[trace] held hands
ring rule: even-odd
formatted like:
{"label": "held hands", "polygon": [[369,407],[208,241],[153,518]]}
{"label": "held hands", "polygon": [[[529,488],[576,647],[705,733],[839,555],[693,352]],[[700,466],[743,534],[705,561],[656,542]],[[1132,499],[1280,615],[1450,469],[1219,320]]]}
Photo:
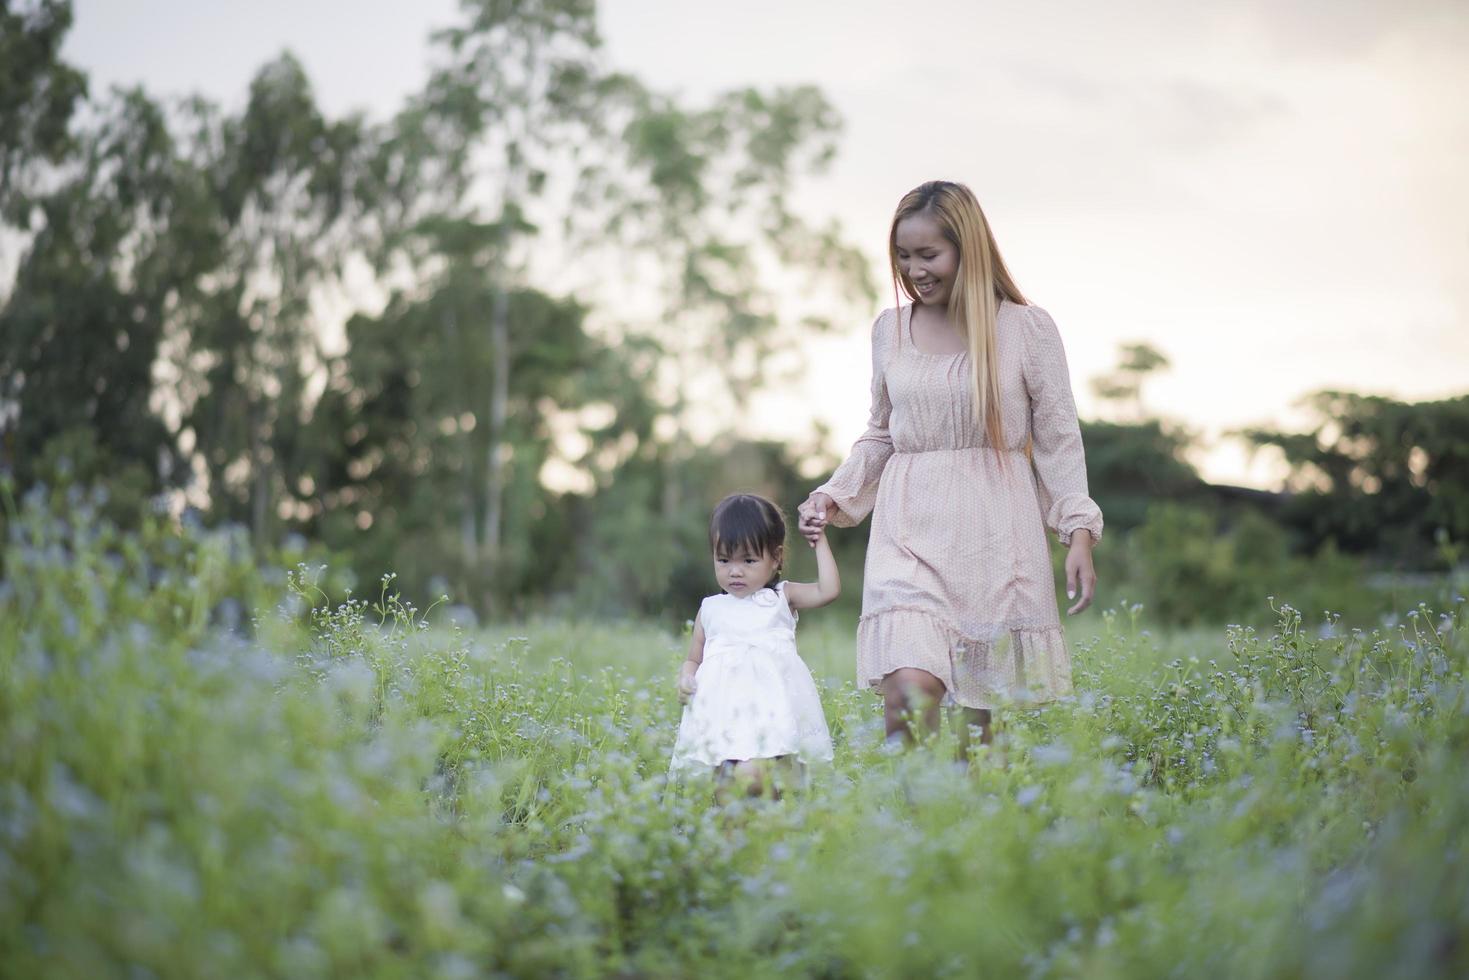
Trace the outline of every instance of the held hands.
{"label": "held hands", "polygon": [[809,545],[814,548],[821,537],[828,522],[828,517],[835,507],[833,500],[827,493],[813,492],[798,508],[798,532],[807,540]]}
{"label": "held hands", "polygon": [[1065,574],[1067,594],[1068,599],[1076,599],[1078,590],[1081,595],[1080,599],[1067,610],[1068,615],[1074,615],[1086,609],[1091,603],[1094,597],[1096,578],[1092,557],[1093,539],[1089,531],[1077,530],[1071,537],[1070,549],[1065,561]]}
{"label": "held hands", "polygon": [[687,660],[681,665],[677,684],[679,701],[684,704],[688,703],[697,690],[697,683],[696,676],[699,666],[692,661]]}

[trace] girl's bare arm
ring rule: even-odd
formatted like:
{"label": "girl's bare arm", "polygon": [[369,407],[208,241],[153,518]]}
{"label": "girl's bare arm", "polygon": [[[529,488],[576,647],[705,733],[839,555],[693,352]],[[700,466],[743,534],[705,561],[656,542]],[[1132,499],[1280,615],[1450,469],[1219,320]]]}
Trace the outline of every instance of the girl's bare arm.
{"label": "girl's bare arm", "polygon": [[814,543],[815,554],[817,562],[817,583],[788,582],[784,591],[791,608],[795,610],[815,608],[829,604],[840,595],[840,574],[825,533],[821,533]]}
{"label": "girl's bare arm", "polygon": [[702,662],[705,635],[700,616],[696,615],[691,636],[688,656],[679,669],[678,690],[681,701],[687,701],[695,692],[697,687],[696,674]]}

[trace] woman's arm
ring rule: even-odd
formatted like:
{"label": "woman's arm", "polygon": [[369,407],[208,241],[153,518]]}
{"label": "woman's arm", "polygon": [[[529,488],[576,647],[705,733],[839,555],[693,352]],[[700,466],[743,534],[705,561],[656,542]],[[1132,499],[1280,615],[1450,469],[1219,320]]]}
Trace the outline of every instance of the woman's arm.
{"label": "woman's arm", "polygon": [[1092,604],[1096,578],[1091,550],[1102,534],[1104,516],[1089,494],[1084,451],[1063,344],[1052,318],[1042,308],[1028,307],[1032,322],[1026,345],[1024,377],[1031,408],[1032,459],[1045,523],[1069,549],[1064,568],[1068,598],[1078,600],[1067,611],[1073,616]]}
{"label": "woman's arm", "polygon": [[1055,531],[1063,545],[1071,545],[1075,531],[1087,529],[1094,544],[1101,539],[1103,524],[1102,512],[1089,495],[1084,451],[1064,348],[1053,320],[1043,309],[1033,306],[1026,308],[1033,321],[1027,339],[1023,371],[1031,409],[1032,455],[1045,525]]}
{"label": "woman's arm", "polygon": [[[854,526],[869,515],[875,503],[880,476],[894,449],[888,426],[892,409],[885,380],[885,366],[895,333],[899,312],[894,310],[880,315],[874,324],[872,334],[872,370],[870,411],[867,429],[854,443],[846,460],[826,483],[819,487],[799,509],[801,533],[815,546],[814,531],[828,522],[840,526]],[[819,494],[826,498],[819,502],[826,520],[816,519],[817,506],[813,499]]]}
{"label": "woman's arm", "polygon": [[678,681],[679,700],[686,703],[693,695],[697,688],[696,674],[702,663],[705,635],[701,620],[701,613],[695,617],[688,656],[681,666]]}
{"label": "woman's arm", "polygon": [[822,532],[814,544],[817,563],[817,583],[787,582],[784,591],[791,610],[818,608],[835,600],[840,595],[840,574],[826,535]]}

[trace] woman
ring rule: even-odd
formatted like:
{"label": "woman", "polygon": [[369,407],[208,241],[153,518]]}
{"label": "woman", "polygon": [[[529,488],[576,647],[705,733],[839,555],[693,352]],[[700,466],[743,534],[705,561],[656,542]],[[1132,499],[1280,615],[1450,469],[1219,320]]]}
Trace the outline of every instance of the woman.
{"label": "woman", "polygon": [[1091,549],[1102,533],[1103,515],[1088,493],[1082,442],[1062,343],[1050,315],[1025,301],[1004,265],[978,201],[963,184],[937,180],[919,186],[901,199],[890,229],[891,270],[913,304],[884,311],[874,324],[872,398],[869,425],[830,480],[811,493],[799,509],[801,533],[812,541],[827,523],[848,527],[873,514],[857,643],[858,678],[883,694],[888,737],[912,738],[906,718],[915,710],[926,730],[937,731],[940,703],[958,704],[985,744],[991,740],[991,710],[1002,702],[1050,700],[1071,693],[1070,658],[1059,621],[1045,528],[1050,527],[1069,548],[1065,567],[1071,615],[1091,605],[1095,582]]}

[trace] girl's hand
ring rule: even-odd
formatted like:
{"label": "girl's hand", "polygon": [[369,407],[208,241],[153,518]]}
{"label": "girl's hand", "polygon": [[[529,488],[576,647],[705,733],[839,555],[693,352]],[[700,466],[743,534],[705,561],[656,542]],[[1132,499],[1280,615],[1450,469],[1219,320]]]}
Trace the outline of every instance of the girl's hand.
{"label": "girl's hand", "polygon": [[828,494],[821,492],[812,492],[798,508],[798,524],[799,532],[812,547],[816,546],[828,521],[828,516],[835,507],[833,500]]}
{"label": "girl's hand", "polygon": [[696,674],[699,666],[691,661],[686,661],[681,665],[678,681],[678,694],[680,703],[687,704],[697,690]]}
{"label": "girl's hand", "polygon": [[1082,597],[1067,610],[1068,615],[1074,615],[1086,609],[1092,602],[1095,590],[1096,576],[1093,565],[1092,552],[1094,542],[1089,531],[1079,529],[1072,535],[1070,547],[1065,563],[1065,576],[1068,599],[1076,599],[1078,590]]}

